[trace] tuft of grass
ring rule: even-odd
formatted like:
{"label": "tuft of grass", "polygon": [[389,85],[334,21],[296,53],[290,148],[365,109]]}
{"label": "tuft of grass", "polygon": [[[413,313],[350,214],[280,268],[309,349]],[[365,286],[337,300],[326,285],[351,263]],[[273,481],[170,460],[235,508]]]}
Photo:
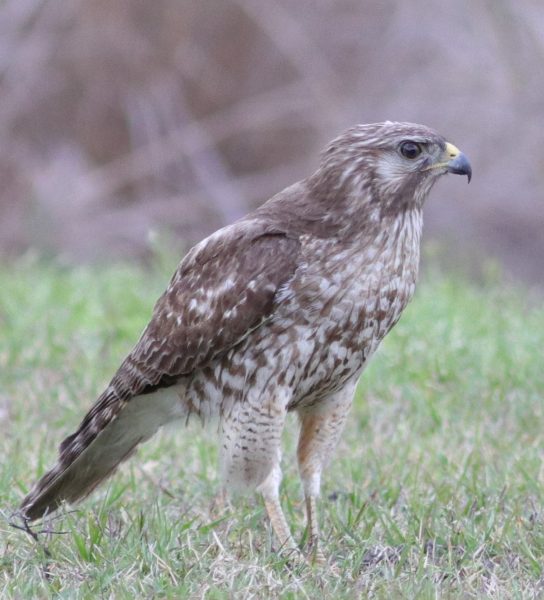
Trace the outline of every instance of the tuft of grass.
{"label": "tuft of grass", "polygon": [[[42,525],[38,541],[9,526],[9,516],[31,484],[54,461],[59,440],[72,431],[145,325],[155,300],[164,287],[174,261],[152,272],[131,265],[65,268],[31,259],[0,268],[0,523],[0,597],[112,597],[287,598],[334,597],[420,598],[461,597],[532,598],[544,594],[544,545],[542,439],[544,422],[542,350],[544,343],[544,310],[541,298],[495,280],[479,287],[461,278],[430,271],[423,278],[412,304],[371,362],[362,379],[350,420],[331,467],[324,478],[320,517],[325,548],[336,568],[315,569],[290,564],[277,553],[259,498],[239,498],[222,510],[213,502],[220,485],[216,473],[217,451],[214,436],[196,423],[171,427],[154,438],[101,489],[81,505]],[[297,425],[293,417],[285,434],[283,505],[297,540],[305,537],[304,509],[294,459]]]}

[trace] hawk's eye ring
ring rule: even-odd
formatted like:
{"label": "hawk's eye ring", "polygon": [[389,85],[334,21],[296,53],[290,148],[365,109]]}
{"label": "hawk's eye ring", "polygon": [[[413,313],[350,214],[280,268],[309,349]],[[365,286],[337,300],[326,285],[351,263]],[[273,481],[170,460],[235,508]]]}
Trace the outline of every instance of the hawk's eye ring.
{"label": "hawk's eye ring", "polygon": [[422,149],[421,145],[415,142],[411,141],[406,141],[400,144],[400,151],[403,156],[408,159],[412,160],[416,158],[422,153]]}

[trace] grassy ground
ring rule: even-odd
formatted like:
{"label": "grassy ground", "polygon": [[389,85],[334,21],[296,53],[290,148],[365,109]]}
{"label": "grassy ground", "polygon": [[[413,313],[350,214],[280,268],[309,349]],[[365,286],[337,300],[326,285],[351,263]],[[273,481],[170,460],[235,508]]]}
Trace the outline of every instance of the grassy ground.
{"label": "grassy ground", "polygon": [[[150,442],[100,492],[47,526],[64,534],[41,534],[38,541],[8,525],[9,515],[33,481],[55,459],[57,443],[72,430],[136,338],[148,318],[153,301],[165,285],[171,265],[154,270],[155,275],[127,266],[67,270],[30,261],[0,271],[0,598],[52,597],[77,598],[201,597],[206,598],[344,598],[361,597],[394,598],[530,598],[544,594],[544,535],[542,451],[544,368],[544,312],[541,301],[493,282],[481,288],[428,272],[404,318],[383,345],[363,377],[353,412],[332,468],[326,474],[320,512],[325,546],[336,568],[289,567],[273,550],[273,542],[259,498],[236,499],[230,509],[218,514],[211,509],[217,488],[215,435],[196,424],[169,428]],[[296,422],[292,418],[285,438],[285,477],[282,500],[297,540],[304,538],[304,514],[293,455]]]}

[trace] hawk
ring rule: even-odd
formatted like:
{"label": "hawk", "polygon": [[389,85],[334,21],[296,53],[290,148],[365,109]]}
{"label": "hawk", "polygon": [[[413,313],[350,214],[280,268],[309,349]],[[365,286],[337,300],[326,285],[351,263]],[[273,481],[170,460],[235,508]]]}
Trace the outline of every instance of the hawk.
{"label": "hawk", "polygon": [[271,524],[282,549],[297,548],[279,502],[281,435],[288,412],[295,412],[301,420],[297,456],[306,502],[310,555],[316,561],[325,560],[320,548],[316,506],[323,470],[343,430],[360,374],[382,340],[398,320],[414,292],[418,270],[423,204],[437,178],[448,172],[472,177],[468,158],[434,130],[419,124],[387,122],[354,126],[329,144],[315,173],[279,193],[249,215],[217,231],[191,249],[179,265],[141,337],[76,430],[60,444],[58,463],[38,481],[23,501],[19,513],[28,522],[56,510],[63,501],[73,502],[86,496],[165,423],[197,415],[201,420],[219,419],[221,472],[227,488],[255,488],[262,494]]}

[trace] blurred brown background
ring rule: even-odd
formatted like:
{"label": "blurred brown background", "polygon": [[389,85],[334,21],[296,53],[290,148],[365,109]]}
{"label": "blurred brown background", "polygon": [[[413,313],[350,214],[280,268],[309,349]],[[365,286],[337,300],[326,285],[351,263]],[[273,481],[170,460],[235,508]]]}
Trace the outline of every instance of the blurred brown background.
{"label": "blurred brown background", "polygon": [[540,0],[411,0],[152,0],[6,0],[0,4],[0,253],[14,257],[31,248],[70,262],[147,256],[152,231],[169,232],[188,245],[315,169],[321,147],[343,129],[355,123],[389,119],[422,122],[440,130],[470,156],[475,174],[470,187],[457,178],[446,178],[435,189],[426,211],[426,240],[438,239],[452,258],[477,264],[490,258],[501,262],[512,276],[539,284],[544,280],[544,2]]}

